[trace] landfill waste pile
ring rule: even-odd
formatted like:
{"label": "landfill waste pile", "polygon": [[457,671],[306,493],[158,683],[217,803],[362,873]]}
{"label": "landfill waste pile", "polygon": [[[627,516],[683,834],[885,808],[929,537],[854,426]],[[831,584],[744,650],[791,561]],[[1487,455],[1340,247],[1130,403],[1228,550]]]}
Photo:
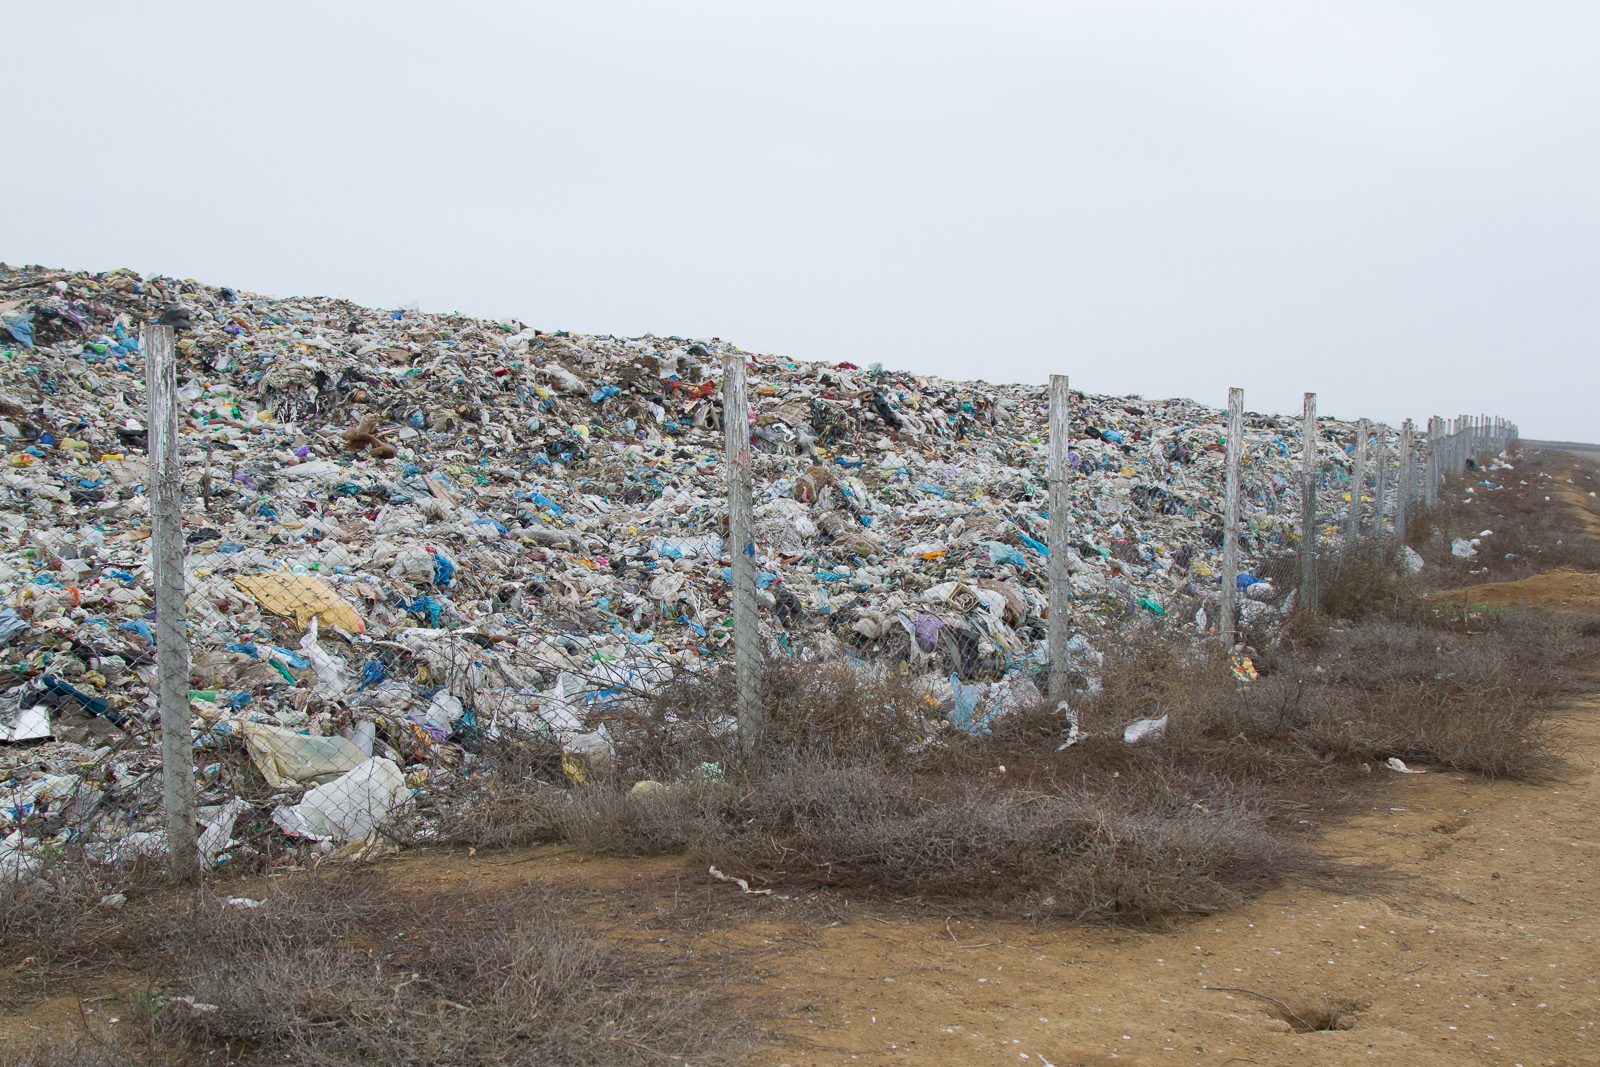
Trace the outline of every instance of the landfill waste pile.
{"label": "landfill waste pile", "polygon": [[[192,720],[203,863],[294,862],[307,851],[362,853],[405,814],[426,835],[426,799],[476,773],[484,744],[520,736],[553,745],[573,779],[614,757],[607,709],[732,658],[720,377],[731,344],[712,338],[583,336],[412,308],[376,310],[329,298],[280,299],[124,270],[95,274],[0,267],[0,433],[6,452],[0,515],[0,641],[7,652],[0,726],[0,875],[35,871],[40,844],[75,839],[110,860],[165,850],[156,697],[141,323],[173,326],[179,361]],[[943,729],[976,731],[1015,703],[1037,698],[1046,661],[1047,391],[747,353],[755,463],[758,594],[766,655],[915,672]],[[1095,688],[1100,645],[1130,616],[1206,631],[1216,625],[1226,413],[1191,401],[1074,395],[1070,483],[1073,662],[1080,687]],[[1246,422],[1240,571],[1293,544],[1300,524],[1300,419],[1250,414]],[[1345,509],[1354,426],[1324,419],[1318,451],[1329,536]],[[1240,574],[1246,625],[1285,607],[1269,583]]]}

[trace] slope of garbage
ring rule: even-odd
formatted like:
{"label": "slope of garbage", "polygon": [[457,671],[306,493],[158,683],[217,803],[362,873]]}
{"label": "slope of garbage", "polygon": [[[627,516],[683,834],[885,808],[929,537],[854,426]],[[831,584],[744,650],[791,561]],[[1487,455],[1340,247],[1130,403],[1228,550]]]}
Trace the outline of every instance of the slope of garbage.
{"label": "slope of garbage", "polygon": [[[500,737],[538,737],[561,746],[569,775],[610,754],[607,704],[731,659],[719,377],[731,344],[717,339],[586,336],[408,308],[376,310],[328,298],[280,299],[122,270],[92,275],[32,267],[0,269],[0,421],[6,494],[0,500],[0,639],[7,653],[0,727],[0,872],[25,874],[37,864],[35,843],[77,837],[105,858],[163,849],[140,323],[173,325],[180,359],[191,696],[204,862],[362,846],[415,797],[473,775],[482,746]],[[938,716],[969,730],[1036,694],[1046,656],[1047,390],[744,353],[750,380],[762,632],[770,655],[905,667],[921,678]],[[1205,631],[1218,598],[1225,412],[1192,402],[1074,394],[1071,467],[1074,665],[1092,688],[1097,645],[1118,621],[1143,614]],[[1299,418],[1247,416],[1241,570],[1294,541],[1299,522]],[[1342,512],[1353,426],[1323,420],[1323,506]],[[1241,574],[1245,622],[1282,609],[1268,585]]]}

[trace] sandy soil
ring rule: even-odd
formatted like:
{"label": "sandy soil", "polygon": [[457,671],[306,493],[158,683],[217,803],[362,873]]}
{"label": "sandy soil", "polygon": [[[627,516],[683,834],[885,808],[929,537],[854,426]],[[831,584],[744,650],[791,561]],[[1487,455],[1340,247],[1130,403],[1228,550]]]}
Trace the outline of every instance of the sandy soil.
{"label": "sandy soil", "polygon": [[1563,569],[1536,575],[1522,581],[1481,584],[1440,594],[1431,599],[1435,602],[1469,607],[1476,611],[1482,606],[1499,608],[1514,607],[1546,607],[1562,610],[1600,610],[1600,575]]}

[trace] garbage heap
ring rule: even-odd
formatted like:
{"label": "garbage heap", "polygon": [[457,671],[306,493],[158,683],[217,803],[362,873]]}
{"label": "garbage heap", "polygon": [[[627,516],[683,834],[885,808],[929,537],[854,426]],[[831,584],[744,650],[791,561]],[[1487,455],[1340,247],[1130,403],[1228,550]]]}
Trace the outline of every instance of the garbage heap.
{"label": "garbage heap", "polygon": [[[763,638],[768,655],[915,671],[940,714],[971,730],[1036,692],[1046,657],[1048,390],[746,353],[719,339],[590,336],[408,308],[377,310],[330,298],[280,299],[173,278],[0,267],[0,437],[6,450],[0,513],[0,646],[7,652],[0,723],[0,875],[35,869],[38,843],[75,839],[106,859],[164,850],[154,663],[141,323],[173,326],[179,359],[193,733],[205,863],[365,847],[421,794],[455,788],[496,738],[539,738],[561,749],[571,776],[613,751],[604,713],[613,702],[732,658],[719,377],[728,352],[747,361],[756,465],[755,525]],[[1073,394],[1070,490],[1073,665],[1092,689],[1100,645],[1131,615],[1206,629],[1217,619],[1226,413],[1194,402]],[[1300,420],[1251,413],[1245,427],[1240,571],[1293,543],[1299,530]],[[1320,494],[1329,533],[1346,505],[1353,426],[1324,419]],[[1245,575],[1245,623],[1282,609],[1269,584]]]}

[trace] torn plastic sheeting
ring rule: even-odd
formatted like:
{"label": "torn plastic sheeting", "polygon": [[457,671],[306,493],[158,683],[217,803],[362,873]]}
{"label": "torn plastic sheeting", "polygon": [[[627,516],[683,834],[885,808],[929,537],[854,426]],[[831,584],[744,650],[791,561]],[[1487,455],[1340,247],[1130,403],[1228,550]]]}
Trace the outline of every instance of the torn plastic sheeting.
{"label": "torn plastic sheeting", "polygon": [[271,788],[277,789],[289,782],[305,784],[347,773],[362,763],[368,757],[356,743],[343,737],[316,737],[261,723],[241,722],[236,725],[245,740],[247,751]]}
{"label": "torn plastic sheeting", "polygon": [[991,565],[1011,564],[1019,567],[1026,568],[1026,560],[1022,551],[1015,547],[996,541],[989,541],[984,543],[988,554],[988,560]]}
{"label": "torn plastic sheeting", "polygon": [[714,558],[721,554],[723,543],[722,538],[712,535],[694,537],[674,538],[654,537],[650,544],[651,552],[673,559],[694,558],[699,557]]}
{"label": "torn plastic sheeting", "polygon": [[242,590],[252,596],[260,607],[276,615],[294,617],[298,627],[305,628],[314,618],[352,633],[365,633],[365,623],[353,607],[339,595],[332,585],[320,577],[282,573],[266,573],[256,575],[235,577],[234,582]]}
{"label": "torn plastic sheeting", "polygon": [[0,841],[0,884],[9,884],[31,879],[42,867],[43,861],[37,850],[37,841],[24,838],[18,829]]}
{"label": "torn plastic sheeting", "polygon": [[18,343],[30,348],[34,346],[34,337],[31,313],[14,311],[0,314],[0,326],[4,327]]}
{"label": "torn plastic sheeting", "polygon": [[1082,738],[1079,713],[1070,707],[1067,701],[1060,701],[1056,710],[1063,716],[1069,727],[1067,738],[1058,746],[1057,751],[1061,751],[1077,743]]}
{"label": "torn plastic sheeting", "polygon": [[241,798],[235,797],[217,813],[199,836],[197,845],[201,862],[208,867],[214,865],[222,852],[230,845],[233,829],[239,816],[249,809],[250,804]]}
{"label": "torn plastic sheeting", "polygon": [[421,718],[423,724],[443,733],[447,737],[455,729],[455,723],[466,713],[462,701],[447,690],[440,689],[432,698]]}
{"label": "torn plastic sheeting", "polygon": [[381,756],[363,761],[338,779],[308,790],[298,804],[280,806],[273,812],[272,821],[287,833],[315,840],[350,841],[364,838],[385,827],[410,798],[403,773],[395,763]]}
{"label": "torn plastic sheeting", "polygon": [[11,607],[0,611],[0,645],[7,644],[18,634],[25,631],[29,628],[29,624]]}
{"label": "torn plastic sheeting", "polygon": [[284,477],[294,479],[320,479],[342,474],[344,469],[338,464],[327,460],[318,460],[281,468],[277,473]]}

